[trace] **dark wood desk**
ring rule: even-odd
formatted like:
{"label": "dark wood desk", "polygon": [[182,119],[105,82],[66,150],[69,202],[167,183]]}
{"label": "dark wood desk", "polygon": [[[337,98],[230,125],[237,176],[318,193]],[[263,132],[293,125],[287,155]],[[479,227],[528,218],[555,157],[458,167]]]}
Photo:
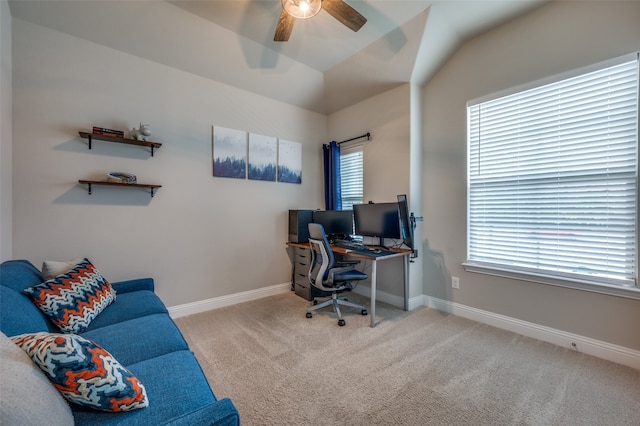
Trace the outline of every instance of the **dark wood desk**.
{"label": "dark wood desk", "polygon": [[[370,276],[371,280],[371,284],[370,307],[369,311],[370,319],[370,326],[375,327],[376,323],[375,308],[377,280],[377,262],[400,257],[404,258],[403,268],[404,282],[404,311],[408,310],[409,286],[409,274],[408,267],[411,250],[405,249],[385,249],[394,252],[393,254],[387,254],[383,255],[371,253],[356,251],[333,245],[331,247],[334,254],[339,254],[348,256],[353,258],[372,261],[371,272]],[[309,243],[301,243],[287,242],[287,246],[310,249]],[[383,249],[383,247],[369,246],[374,249],[377,248]]]}

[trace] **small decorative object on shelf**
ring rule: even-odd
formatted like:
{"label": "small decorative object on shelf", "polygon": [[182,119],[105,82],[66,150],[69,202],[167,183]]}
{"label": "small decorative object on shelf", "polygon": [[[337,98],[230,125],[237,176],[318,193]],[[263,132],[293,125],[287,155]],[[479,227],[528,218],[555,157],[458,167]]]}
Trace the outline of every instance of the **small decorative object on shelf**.
{"label": "small decorative object on shelf", "polygon": [[107,175],[107,181],[109,182],[129,184],[138,182],[136,176],[132,174],[123,172],[109,172]]}
{"label": "small decorative object on shelf", "polygon": [[124,138],[124,132],[122,131],[105,128],[101,127],[93,126],[92,131],[93,134],[98,135],[108,136],[115,137]]}
{"label": "small decorative object on shelf", "polygon": [[141,141],[146,141],[146,137],[150,136],[151,132],[150,125],[141,123],[140,124],[138,129],[133,128],[130,135],[131,139],[135,139]]}

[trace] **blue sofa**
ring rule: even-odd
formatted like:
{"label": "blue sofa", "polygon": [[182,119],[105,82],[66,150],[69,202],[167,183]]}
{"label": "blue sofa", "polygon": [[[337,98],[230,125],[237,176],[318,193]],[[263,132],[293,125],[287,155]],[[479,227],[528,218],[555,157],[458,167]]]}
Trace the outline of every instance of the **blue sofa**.
{"label": "blue sofa", "polygon": [[[149,400],[149,406],[141,409],[118,413],[101,412],[69,404],[75,425],[239,425],[239,413],[229,398],[218,400],[212,391],[200,366],[161,300],[155,295],[153,278],[145,278],[111,283],[116,292],[116,301],[110,305],[91,322],[88,329],[79,335],[97,343],[109,352],[144,384]],[[42,273],[27,260],[12,260],[0,264],[0,328],[3,334],[8,337],[26,333],[45,332],[60,333],[58,329],[21,290],[43,282]],[[11,393],[19,402],[35,393],[32,389],[4,389],[10,381],[3,378],[0,391],[3,399]],[[2,351],[3,358],[0,362],[5,362],[6,342]]]}

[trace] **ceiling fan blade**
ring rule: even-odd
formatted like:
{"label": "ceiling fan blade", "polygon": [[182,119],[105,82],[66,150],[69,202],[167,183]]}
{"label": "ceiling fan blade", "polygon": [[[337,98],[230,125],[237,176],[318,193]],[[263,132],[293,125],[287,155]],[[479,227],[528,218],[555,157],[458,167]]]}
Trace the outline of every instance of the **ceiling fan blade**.
{"label": "ceiling fan blade", "polygon": [[322,8],[339,21],[352,30],[357,32],[367,21],[366,18],[342,0],[322,0]]}
{"label": "ceiling fan blade", "polygon": [[295,22],[295,18],[290,15],[283,9],[279,18],[277,26],[275,32],[274,37],[274,41],[281,42],[288,41],[294,26]]}

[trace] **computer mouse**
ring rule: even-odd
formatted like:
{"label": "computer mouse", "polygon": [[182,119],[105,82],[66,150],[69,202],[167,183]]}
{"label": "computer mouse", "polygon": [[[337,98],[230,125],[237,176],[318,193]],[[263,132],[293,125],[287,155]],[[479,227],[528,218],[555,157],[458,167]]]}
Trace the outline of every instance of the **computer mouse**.
{"label": "computer mouse", "polygon": [[376,249],[372,251],[377,254],[381,253],[381,250],[380,249]]}

